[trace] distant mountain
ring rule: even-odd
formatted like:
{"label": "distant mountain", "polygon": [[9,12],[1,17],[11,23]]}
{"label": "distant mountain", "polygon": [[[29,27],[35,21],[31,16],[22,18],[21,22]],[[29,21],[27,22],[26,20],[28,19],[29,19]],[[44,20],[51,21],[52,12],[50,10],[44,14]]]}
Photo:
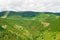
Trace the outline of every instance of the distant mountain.
{"label": "distant mountain", "polygon": [[[27,11],[21,12],[9,11],[9,12],[8,16],[19,15],[23,17],[33,17],[40,14],[51,14],[60,15],[60,13],[56,13],[48,12],[37,12]],[[7,11],[2,11],[4,12],[0,12],[0,17],[6,14]]]}

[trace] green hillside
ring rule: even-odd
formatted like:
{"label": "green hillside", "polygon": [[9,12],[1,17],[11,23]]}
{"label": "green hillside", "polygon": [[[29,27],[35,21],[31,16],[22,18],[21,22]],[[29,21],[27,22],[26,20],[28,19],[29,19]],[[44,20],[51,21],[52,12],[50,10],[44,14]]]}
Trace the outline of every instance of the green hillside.
{"label": "green hillside", "polygon": [[[26,16],[24,17],[19,14],[20,15],[12,14],[11,15],[9,14],[11,13],[7,12],[2,16],[0,18],[0,40],[60,40],[60,16],[58,15],[52,14],[54,13],[49,14],[41,13],[34,15],[33,17],[29,16],[30,17]],[[29,15],[30,15],[30,14],[29,13]],[[31,15],[32,15],[32,14],[31,13]]]}

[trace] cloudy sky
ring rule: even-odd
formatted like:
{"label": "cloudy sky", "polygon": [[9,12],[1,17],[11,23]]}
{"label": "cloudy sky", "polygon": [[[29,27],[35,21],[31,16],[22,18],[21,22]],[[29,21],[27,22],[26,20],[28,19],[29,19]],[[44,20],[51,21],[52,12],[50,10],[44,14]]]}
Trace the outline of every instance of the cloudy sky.
{"label": "cloudy sky", "polygon": [[50,12],[60,12],[60,0],[0,0],[0,11],[6,11],[4,10],[13,11],[36,11],[43,12],[41,11],[45,12],[47,11]]}

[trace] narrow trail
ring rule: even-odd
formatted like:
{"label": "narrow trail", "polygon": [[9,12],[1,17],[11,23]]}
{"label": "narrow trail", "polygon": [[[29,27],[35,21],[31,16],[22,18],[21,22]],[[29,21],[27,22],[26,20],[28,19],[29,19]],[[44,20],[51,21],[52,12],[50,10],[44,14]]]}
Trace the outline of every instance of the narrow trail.
{"label": "narrow trail", "polygon": [[9,12],[8,10],[5,14],[6,15],[4,15],[0,18],[7,18],[7,17],[9,13]]}

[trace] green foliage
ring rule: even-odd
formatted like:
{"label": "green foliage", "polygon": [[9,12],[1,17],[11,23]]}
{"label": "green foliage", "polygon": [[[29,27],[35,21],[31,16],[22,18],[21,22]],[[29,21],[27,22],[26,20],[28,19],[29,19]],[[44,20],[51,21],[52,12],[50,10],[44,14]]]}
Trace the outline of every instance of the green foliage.
{"label": "green foliage", "polygon": [[[0,18],[0,40],[56,40],[60,39],[60,38],[57,37],[60,37],[60,36],[57,36],[59,34],[60,35],[60,16],[57,18],[56,19],[57,15],[51,14],[38,14],[40,15],[36,15],[36,16],[31,18],[27,17],[26,19],[26,17],[22,17],[18,15],[10,16],[9,16],[6,18]],[[49,23],[49,24],[47,27],[46,25]],[[44,23],[45,23],[45,24],[44,25]]]}

